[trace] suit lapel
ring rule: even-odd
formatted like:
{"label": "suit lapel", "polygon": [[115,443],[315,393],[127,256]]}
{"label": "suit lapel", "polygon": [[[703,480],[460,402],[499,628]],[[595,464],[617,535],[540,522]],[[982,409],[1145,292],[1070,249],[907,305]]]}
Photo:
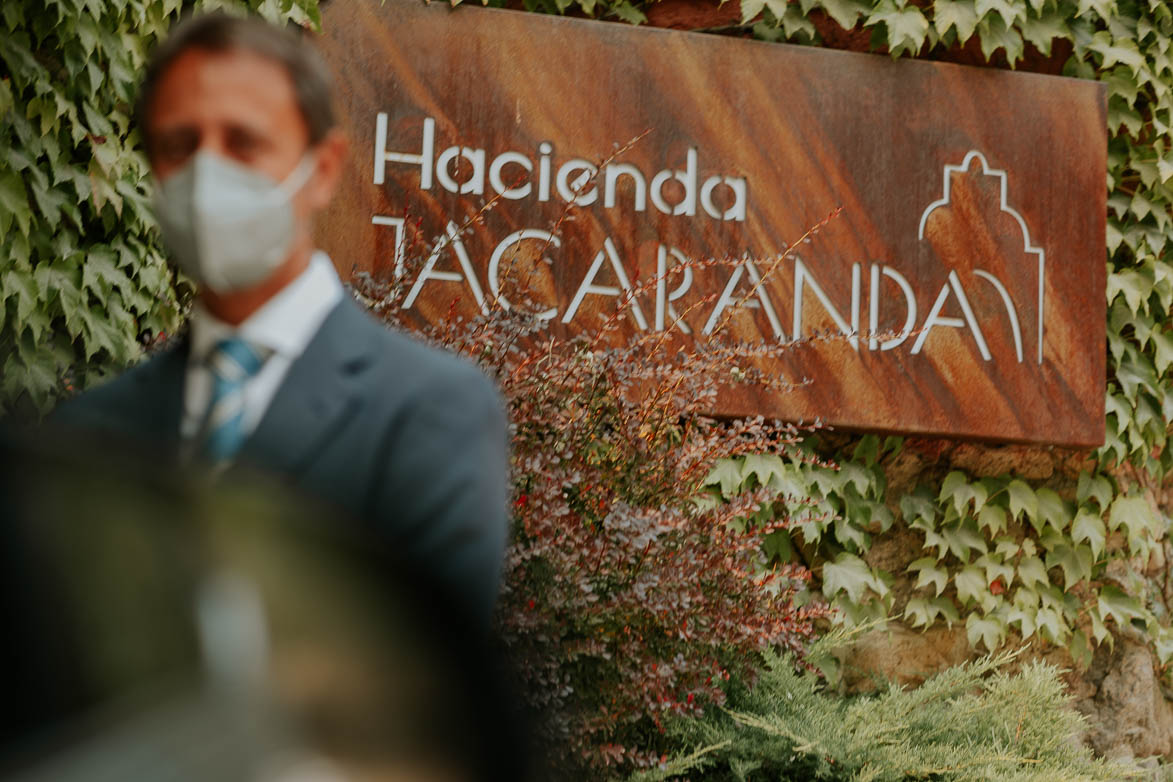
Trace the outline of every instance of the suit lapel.
{"label": "suit lapel", "polygon": [[183,394],[189,350],[189,345],[185,337],[178,345],[149,360],[136,377],[138,388],[133,397],[136,401],[134,413],[126,422],[135,427],[144,440],[161,441],[166,448],[173,450],[178,446],[183,405]]}
{"label": "suit lapel", "polygon": [[278,473],[293,474],[301,471],[313,456],[357,409],[361,387],[359,377],[370,363],[374,349],[369,318],[346,297],[327,317],[302,355],[295,360],[256,429],[243,446],[238,461],[254,464]]}

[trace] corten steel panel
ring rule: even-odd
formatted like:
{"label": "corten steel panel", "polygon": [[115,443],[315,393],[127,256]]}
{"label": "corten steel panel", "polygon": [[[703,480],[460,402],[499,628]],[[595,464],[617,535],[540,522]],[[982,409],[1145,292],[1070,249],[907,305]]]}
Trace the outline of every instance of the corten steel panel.
{"label": "corten steel panel", "polygon": [[[407,217],[408,254],[424,254],[450,221],[463,226],[496,191],[486,175],[483,194],[448,192],[433,164],[452,145],[484,151],[486,170],[505,151],[521,153],[499,169],[498,185],[531,190],[529,196],[500,200],[460,240],[483,297],[493,297],[488,265],[498,243],[520,229],[556,230],[559,244],[545,247],[549,265],[533,263],[545,242],[529,239],[503,251],[501,268],[521,269],[536,300],[559,311],[549,328],[559,334],[590,331],[618,300],[588,291],[569,325],[561,323],[600,251],[605,252],[593,286],[619,286],[607,242],[634,286],[655,275],[661,245],[693,259],[750,253],[759,272],[774,268],[764,287],[774,318],[756,296],[730,318],[729,335],[740,339],[786,341],[796,336],[795,309],[802,309],[801,332],[857,330],[863,335],[798,346],[769,368],[812,383],[785,395],[737,389],[723,397],[718,413],[821,420],[845,428],[1089,446],[1103,442],[1105,370],[1105,100],[1101,86],[1078,80],[846,53],[469,7],[334,0],[325,11],[323,49],[338,78],[340,111],[355,146],[341,195],[319,226],[319,239],[345,275],[357,269],[388,275],[394,270],[398,218]],[[540,200],[542,159],[550,159],[551,179],[573,157],[597,163],[646,130],[641,140],[610,162],[634,165],[651,191],[658,171],[678,172],[693,190],[671,180],[659,189],[670,208],[715,176],[732,181],[709,189],[709,215],[700,197],[693,214],[664,214],[649,197],[640,211],[634,176],[617,176],[613,205],[605,205],[605,174],[596,181],[598,199],[559,223],[566,208],[554,181],[549,200]],[[427,279],[412,306],[424,317],[476,313],[476,294],[468,280]],[[384,153],[421,154],[429,117],[435,124],[431,188],[422,189],[423,165],[376,158],[378,113],[386,114]],[[723,291],[737,266],[698,269],[690,289],[672,304],[677,312]],[[844,210],[792,257],[774,267],[770,258],[839,206]],[[718,302],[711,299],[684,318],[698,340]],[[474,163],[455,155],[450,182],[477,182]],[[459,255],[450,241],[433,270],[460,274]],[[647,328],[655,329],[656,295],[639,299]],[[800,274],[806,278],[798,307],[793,294]],[[629,330],[639,329],[634,310],[623,315]],[[737,292],[744,294],[751,271],[744,267]],[[386,181],[374,184],[378,164]]]}

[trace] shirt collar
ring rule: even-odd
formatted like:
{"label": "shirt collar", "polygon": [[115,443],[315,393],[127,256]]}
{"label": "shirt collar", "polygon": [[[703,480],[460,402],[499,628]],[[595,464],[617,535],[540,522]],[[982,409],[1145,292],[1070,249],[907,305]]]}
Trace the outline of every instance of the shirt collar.
{"label": "shirt collar", "polygon": [[193,307],[190,322],[190,358],[194,361],[203,361],[216,344],[223,339],[236,336],[290,358],[296,358],[305,350],[321,323],[343,295],[341,284],[329,258],[324,252],[315,251],[306,269],[241,323],[235,327],[215,317],[198,300]]}

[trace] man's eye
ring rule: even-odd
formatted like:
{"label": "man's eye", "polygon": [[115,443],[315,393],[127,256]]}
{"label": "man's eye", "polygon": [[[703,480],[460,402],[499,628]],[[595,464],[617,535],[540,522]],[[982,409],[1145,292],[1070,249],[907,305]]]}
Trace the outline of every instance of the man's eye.
{"label": "man's eye", "polygon": [[245,132],[233,132],[229,134],[228,143],[229,150],[232,156],[242,159],[249,159],[259,151],[263,146],[261,140],[256,135]]}
{"label": "man's eye", "polygon": [[197,140],[195,136],[190,134],[165,135],[154,143],[153,156],[157,162],[172,165],[181,163],[193,154],[197,146]]}

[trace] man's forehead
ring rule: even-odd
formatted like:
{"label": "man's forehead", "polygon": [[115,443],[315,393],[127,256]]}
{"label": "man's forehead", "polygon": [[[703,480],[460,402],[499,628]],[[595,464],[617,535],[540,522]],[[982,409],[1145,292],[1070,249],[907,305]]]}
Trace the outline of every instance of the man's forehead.
{"label": "man's forehead", "polygon": [[291,77],[285,67],[278,61],[244,49],[230,49],[219,51],[191,48],[176,57],[160,76],[149,112],[153,123],[183,122],[191,119],[198,113],[207,118],[209,110],[259,121],[266,119],[283,124],[294,121],[304,126]]}

